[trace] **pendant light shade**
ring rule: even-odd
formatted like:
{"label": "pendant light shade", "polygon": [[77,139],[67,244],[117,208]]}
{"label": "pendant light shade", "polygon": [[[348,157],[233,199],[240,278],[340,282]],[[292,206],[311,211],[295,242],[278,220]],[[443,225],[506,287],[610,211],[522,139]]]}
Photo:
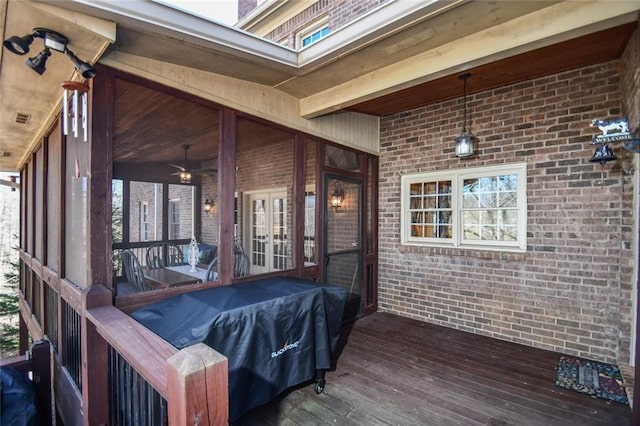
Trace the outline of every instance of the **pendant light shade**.
{"label": "pendant light shade", "polygon": [[456,157],[461,158],[469,157],[474,155],[474,142],[475,138],[472,133],[467,133],[466,125],[467,115],[466,88],[466,81],[471,76],[470,72],[459,76],[460,79],[463,80],[463,128],[462,132],[455,140],[455,153]]}

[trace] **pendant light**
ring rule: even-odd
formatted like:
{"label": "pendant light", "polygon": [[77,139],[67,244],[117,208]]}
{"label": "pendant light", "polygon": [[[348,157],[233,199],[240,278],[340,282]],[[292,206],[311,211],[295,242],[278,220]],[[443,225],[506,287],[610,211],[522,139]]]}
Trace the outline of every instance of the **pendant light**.
{"label": "pendant light", "polygon": [[455,153],[456,157],[461,158],[469,157],[474,155],[474,141],[475,137],[470,133],[467,133],[466,125],[467,115],[466,86],[466,81],[471,76],[470,72],[459,76],[459,79],[463,80],[463,91],[464,95],[463,100],[463,128],[462,132],[455,140]]}

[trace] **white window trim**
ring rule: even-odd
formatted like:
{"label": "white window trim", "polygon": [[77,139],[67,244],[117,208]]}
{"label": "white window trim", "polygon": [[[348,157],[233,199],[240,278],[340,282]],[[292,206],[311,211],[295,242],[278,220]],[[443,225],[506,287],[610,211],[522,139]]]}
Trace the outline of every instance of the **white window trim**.
{"label": "white window trim", "polygon": [[[501,165],[455,169],[439,172],[433,172],[405,175],[401,176],[401,244],[408,245],[439,247],[452,247],[469,249],[515,252],[526,252],[527,207],[526,186],[527,176],[525,163],[512,163]],[[499,241],[488,241],[464,240],[461,228],[460,212],[462,204],[462,183],[464,179],[500,175],[515,174],[517,178],[517,215],[518,219],[517,240],[513,242]],[[452,184],[451,198],[452,208],[452,239],[446,239],[419,237],[411,237],[410,229],[411,219],[409,208],[409,198],[410,192],[409,187],[411,183],[430,181],[450,180]]]}
{"label": "white window trim", "polygon": [[139,206],[139,234],[138,239],[141,241],[149,241],[148,222],[148,211],[149,203],[146,201],[140,201]]}
{"label": "white window trim", "polygon": [[304,27],[295,33],[295,48],[299,50],[310,46],[316,43],[326,37],[331,33],[331,29],[329,29],[329,34],[317,40],[312,42],[306,46],[302,46],[302,43],[305,38],[322,29],[329,24],[329,17],[325,16],[320,19],[313,22]]}

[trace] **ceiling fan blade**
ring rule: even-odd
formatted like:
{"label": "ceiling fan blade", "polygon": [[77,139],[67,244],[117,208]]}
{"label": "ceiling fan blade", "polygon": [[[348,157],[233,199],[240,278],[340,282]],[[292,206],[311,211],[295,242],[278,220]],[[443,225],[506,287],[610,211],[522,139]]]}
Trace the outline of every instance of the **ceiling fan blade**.
{"label": "ceiling fan blade", "polygon": [[187,169],[182,166],[176,165],[177,164],[168,163],[169,165],[174,167],[182,171],[187,171]]}

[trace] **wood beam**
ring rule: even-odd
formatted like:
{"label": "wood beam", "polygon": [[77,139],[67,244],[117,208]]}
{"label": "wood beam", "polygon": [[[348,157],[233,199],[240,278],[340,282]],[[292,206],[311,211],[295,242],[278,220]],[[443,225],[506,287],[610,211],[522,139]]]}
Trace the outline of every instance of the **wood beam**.
{"label": "wood beam", "polygon": [[300,115],[305,118],[317,117],[384,95],[476,66],[584,35],[591,32],[623,24],[637,19],[639,7],[636,2],[562,2],[521,17],[445,44],[413,57],[371,72],[349,81],[300,100]]}

